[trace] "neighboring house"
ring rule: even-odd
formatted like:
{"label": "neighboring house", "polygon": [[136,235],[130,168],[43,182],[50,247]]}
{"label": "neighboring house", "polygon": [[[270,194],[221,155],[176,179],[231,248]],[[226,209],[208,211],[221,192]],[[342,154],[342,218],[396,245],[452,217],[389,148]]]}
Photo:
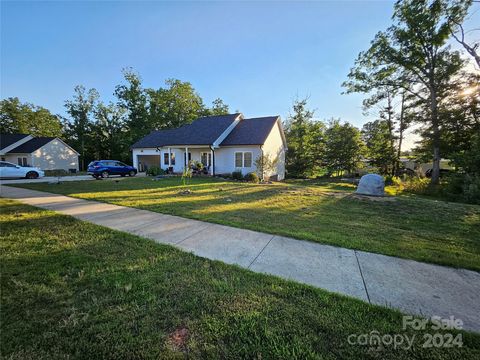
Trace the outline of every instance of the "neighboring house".
{"label": "neighboring house", "polygon": [[2,161],[6,161],[17,164],[21,166],[28,166],[37,167],[43,170],[63,169],[67,171],[78,171],[78,152],[65,143],[61,139],[54,137],[34,137],[30,135],[22,134],[0,134],[0,157]]}
{"label": "neighboring house", "polygon": [[173,172],[181,173],[190,160],[202,162],[211,175],[231,173],[235,171],[240,171],[244,174],[256,171],[255,160],[265,156],[276,160],[276,169],[263,175],[272,179],[282,180],[285,176],[285,155],[287,147],[281,121],[279,116],[265,117],[245,119],[241,113],[225,115],[202,117],[190,124],[174,129],[154,131],[137,142],[131,147],[133,154],[133,165],[142,171],[151,166],[159,166],[164,169],[173,168]]}
{"label": "neighboring house", "polygon": [[[406,157],[402,157],[401,156],[400,161],[405,168],[414,171],[418,171],[424,174],[429,170],[433,168],[433,164],[432,162],[426,163],[422,163],[414,159]],[[450,163],[451,161],[447,159],[441,159],[440,162],[440,169],[453,170],[454,168]]]}

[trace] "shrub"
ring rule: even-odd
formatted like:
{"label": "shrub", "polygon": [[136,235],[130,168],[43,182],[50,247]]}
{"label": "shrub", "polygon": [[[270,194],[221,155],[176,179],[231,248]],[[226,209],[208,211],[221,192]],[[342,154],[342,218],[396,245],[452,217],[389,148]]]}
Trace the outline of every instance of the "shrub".
{"label": "shrub", "polygon": [[246,174],[244,178],[246,181],[255,183],[259,183],[259,177],[255,172],[251,172],[247,174]]}
{"label": "shrub", "polygon": [[414,177],[408,177],[403,183],[404,191],[419,194],[425,194],[428,192],[429,182],[430,184],[430,179],[426,178]]}
{"label": "shrub", "polygon": [[396,186],[400,187],[402,184],[402,182],[400,178],[396,176],[388,175],[389,176],[385,176],[385,185],[388,186]]}
{"label": "shrub", "polygon": [[198,161],[195,162],[195,167],[200,171],[204,168],[204,164],[202,162]]}
{"label": "shrub", "polygon": [[152,166],[148,168],[146,172],[146,175],[151,176],[156,176],[165,174],[165,171],[161,168],[157,166]]}
{"label": "shrub", "polygon": [[476,204],[480,204],[480,175],[465,175],[465,180],[463,186],[463,196],[465,201],[469,203]]}
{"label": "shrub", "polygon": [[63,169],[54,169],[52,170],[44,170],[45,176],[65,176],[69,175],[67,171]]}
{"label": "shrub", "polygon": [[233,171],[231,175],[232,179],[237,180],[242,180],[243,178],[242,172],[240,171]]}
{"label": "shrub", "polygon": [[480,204],[480,176],[475,174],[469,174],[455,173],[451,174],[442,181],[440,189],[440,195],[446,199],[453,201],[460,201],[475,204]]}
{"label": "shrub", "polygon": [[185,186],[189,185],[190,179],[192,178],[193,172],[191,168],[187,167],[185,167],[183,171],[181,179],[183,186]]}

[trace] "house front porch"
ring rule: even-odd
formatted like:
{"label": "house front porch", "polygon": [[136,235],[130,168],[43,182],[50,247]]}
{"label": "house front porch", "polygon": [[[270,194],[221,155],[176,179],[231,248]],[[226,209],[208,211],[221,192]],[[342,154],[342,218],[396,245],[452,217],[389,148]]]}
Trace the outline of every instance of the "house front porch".
{"label": "house front porch", "polygon": [[172,169],[174,173],[182,173],[190,161],[197,162],[201,162],[208,171],[208,174],[214,175],[214,151],[210,147],[202,146],[179,146],[175,147],[147,148],[133,149],[133,166],[137,168],[140,172],[145,172],[150,166],[157,166],[166,171]]}

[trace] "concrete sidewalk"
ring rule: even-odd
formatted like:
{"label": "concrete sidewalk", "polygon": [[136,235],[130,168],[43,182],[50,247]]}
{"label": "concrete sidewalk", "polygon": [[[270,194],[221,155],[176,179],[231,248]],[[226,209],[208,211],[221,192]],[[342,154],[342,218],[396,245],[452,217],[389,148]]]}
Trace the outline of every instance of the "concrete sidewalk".
{"label": "concrete sidewalk", "polygon": [[170,244],[200,256],[242,266],[256,272],[268,273],[360,299],[375,304],[396,308],[408,313],[425,316],[454,317],[463,320],[465,329],[480,332],[480,273],[462,269],[457,269],[365,252],[325,245],[193,220],[142,210],[74,198],[31,190],[1,186],[1,196],[18,200],[24,203],[55,211],[103,226],[152,239],[160,243]]}

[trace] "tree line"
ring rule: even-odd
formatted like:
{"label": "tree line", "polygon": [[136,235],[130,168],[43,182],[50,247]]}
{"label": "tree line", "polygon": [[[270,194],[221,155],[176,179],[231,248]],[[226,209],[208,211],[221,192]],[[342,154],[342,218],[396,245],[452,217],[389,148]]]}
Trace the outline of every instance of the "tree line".
{"label": "tree line", "polygon": [[[343,85],[346,93],[364,93],[363,111],[373,119],[359,129],[336,118],[323,122],[314,120],[314,112],[308,109],[306,99],[296,101],[285,123],[285,130],[288,144],[287,167],[289,176],[315,176],[319,174],[335,175],[345,171],[352,172],[365,160],[382,174],[395,175],[401,171],[400,158],[406,130],[414,124],[418,126],[421,140],[414,152],[418,160],[433,163],[431,185],[437,185],[440,180],[440,159],[449,159],[461,177],[461,187],[477,188],[480,195],[480,58],[478,54],[479,44],[467,42],[463,25],[472,4],[472,0],[403,0],[395,2],[392,24],[388,29],[378,32],[367,49],[359,54]],[[80,152],[81,168],[85,167],[91,159],[110,158],[130,161],[129,148],[133,143],[153,130],[178,127],[191,122],[199,116],[229,113],[229,107],[219,98],[208,107],[190,83],[168,78],[159,89],[145,88],[139,75],[131,69],[124,69],[124,82],[114,88],[115,102],[103,103],[96,89],[75,88],[73,97],[64,103],[68,118],[51,114],[47,109],[20,101],[16,97],[2,100],[0,106],[0,131],[29,133],[33,135],[60,136]],[[455,40],[464,51],[454,50],[449,44]]]}
{"label": "tree line", "polygon": [[294,101],[293,112],[288,117],[285,123],[285,131],[288,147],[286,161],[286,168],[290,177],[294,177],[337,176],[345,173],[354,174],[367,163],[378,172],[386,175],[394,172],[397,167],[397,154],[394,141],[390,135],[393,129],[389,128],[387,121],[380,119],[367,123],[360,129],[347,122],[343,122],[339,119],[332,119],[325,121],[314,120],[314,111],[307,108],[307,98]]}
{"label": "tree line", "polygon": [[[450,159],[460,171],[471,171],[474,165],[476,174],[480,176],[480,164],[472,164],[470,156],[479,145],[480,139],[480,114],[479,110],[480,92],[480,77],[478,69],[469,70],[468,64],[470,60],[480,68],[477,52],[478,44],[468,44],[465,39],[462,25],[472,4],[472,0],[401,0],[394,4],[393,23],[387,30],[378,32],[367,50],[359,54],[344,86],[347,93],[357,92],[368,94],[363,106],[367,109],[374,107],[381,108],[378,123],[372,124],[379,131],[382,126],[392,145],[383,147],[393,165],[398,159],[405,129],[412,123],[421,125],[420,133],[422,140],[417,150],[418,154],[433,162],[431,185],[438,185],[440,180],[440,162],[442,158]],[[452,48],[448,42],[456,39],[465,50],[466,54]],[[397,123],[397,132],[392,131]]]}
{"label": "tree line", "polygon": [[124,82],[115,87],[114,94],[116,101],[104,103],[96,89],[88,89],[80,85],[75,87],[73,97],[64,103],[68,118],[50,113],[47,109],[27,103],[21,103],[18,98],[10,98],[0,101],[0,133],[27,133],[36,136],[55,136],[63,139],[80,153],[80,168],[85,169],[89,162],[95,159],[116,159],[130,163],[130,146],[153,130],[179,127],[190,123],[197,118],[202,116],[228,114],[230,108],[219,98],[215,99],[210,106],[205,105],[203,100],[190,83],[175,79],[167,79],[163,87],[157,89],[143,88],[141,76],[130,68],[123,70]]}
{"label": "tree line", "polygon": [[[292,176],[310,176],[322,173],[331,175],[346,171],[351,172],[366,162],[384,175],[398,175],[401,171],[400,158],[406,130],[414,124],[421,139],[413,151],[415,159],[424,162],[432,162],[431,186],[437,186],[440,181],[440,159],[448,159],[455,169],[455,178],[450,178],[452,186],[473,193],[480,199],[480,58],[478,54],[480,43],[467,43],[463,24],[473,1],[429,0],[401,0],[394,4],[393,24],[386,30],[377,33],[369,48],[359,54],[343,85],[346,93],[362,93],[366,95],[363,105],[364,113],[374,118],[359,130],[350,124],[334,120],[323,122],[313,121],[313,112],[306,108],[306,100],[297,100],[286,124],[286,133],[288,140],[287,168]],[[465,51],[455,50],[449,44],[456,40]]]}

